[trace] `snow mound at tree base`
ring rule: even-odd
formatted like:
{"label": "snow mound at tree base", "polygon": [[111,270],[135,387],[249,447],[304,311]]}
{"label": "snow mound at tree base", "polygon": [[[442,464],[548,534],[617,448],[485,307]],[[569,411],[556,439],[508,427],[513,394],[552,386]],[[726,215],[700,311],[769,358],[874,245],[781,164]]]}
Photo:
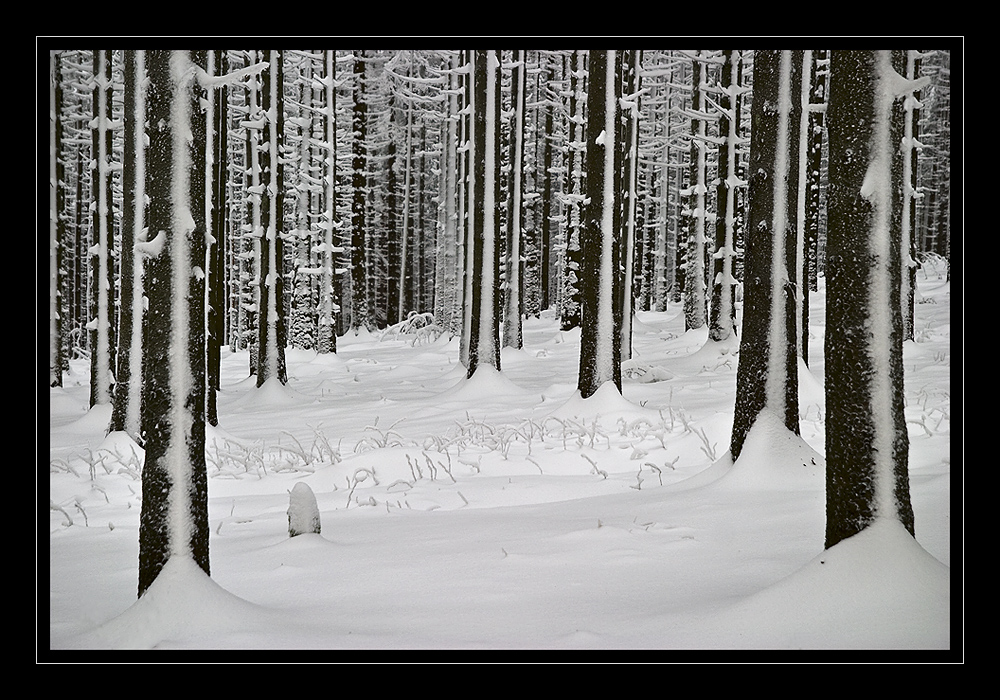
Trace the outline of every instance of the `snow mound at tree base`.
{"label": "snow mound at tree base", "polygon": [[579,391],[575,392],[567,401],[549,414],[553,418],[564,420],[576,420],[595,421],[603,427],[615,427],[621,419],[630,420],[641,418],[659,421],[660,417],[658,412],[638,405],[624,398],[613,382],[609,381],[602,384],[591,397],[584,399]]}
{"label": "snow mound at tree base", "polygon": [[711,618],[695,624],[694,638],[705,648],[771,649],[878,650],[948,649],[950,645],[950,569],[926,552],[896,519],[883,517],[861,532],[822,553],[798,571],[729,608],[717,611]]}
{"label": "snow mound at tree base", "polygon": [[[170,558],[145,594],[120,615],[95,630],[79,636],[69,642],[68,648],[85,649],[168,649],[176,645],[191,649],[191,640],[216,638],[235,639],[240,631],[249,631],[256,627],[280,624],[277,619],[270,620],[273,614],[226,591],[213,581],[190,557],[176,556]],[[212,648],[211,641],[206,641],[205,648]]]}

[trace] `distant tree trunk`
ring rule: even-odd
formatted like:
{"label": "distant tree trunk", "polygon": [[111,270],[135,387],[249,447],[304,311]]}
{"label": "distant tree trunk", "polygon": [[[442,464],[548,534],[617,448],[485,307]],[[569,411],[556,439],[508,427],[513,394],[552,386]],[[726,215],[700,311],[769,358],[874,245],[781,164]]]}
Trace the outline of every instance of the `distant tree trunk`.
{"label": "distant tree trunk", "polygon": [[146,240],[145,225],[145,98],[143,84],[145,79],[144,52],[128,50],[124,52],[123,178],[122,217],[120,264],[120,293],[118,362],[111,430],[125,432],[137,441],[140,437],[141,427],[142,349],[143,305],[143,257],[136,253],[136,246]]}
{"label": "distant tree trunk", "polygon": [[736,332],[736,318],[734,260],[736,256],[736,189],[745,184],[739,180],[737,173],[737,158],[740,139],[740,125],[738,121],[738,105],[741,93],[737,78],[740,68],[740,51],[724,50],[723,55],[719,127],[720,135],[717,195],[716,241],[713,270],[713,279],[709,337],[714,341],[726,341]]}
{"label": "distant tree trunk", "polygon": [[[247,121],[244,129],[246,136],[245,148],[247,192],[246,203],[248,209],[246,218],[250,221],[247,239],[246,276],[248,287],[246,291],[245,343],[249,350],[249,374],[254,377],[258,371],[259,337],[259,326],[261,315],[261,240],[264,234],[262,223],[262,189],[260,160],[262,151],[261,138],[262,120],[259,106],[261,78],[256,72],[247,77]],[[253,65],[258,59],[257,51],[251,50],[248,62]]]}
{"label": "distant tree trunk", "polygon": [[705,119],[699,116],[703,109],[702,78],[702,63],[697,50],[692,64],[691,121],[691,137],[688,191],[688,214],[686,220],[688,224],[686,243],[686,263],[684,267],[684,294],[685,330],[697,329],[706,325],[707,316],[705,272],[706,170],[706,130]]}
{"label": "distant tree trunk", "polygon": [[474,128],[475,122],[472,112],[475,75],[474,70],[474,63],[471,51],[464,51],[462,69],[464,102],[461,140],[463,144],[463,152],[460,158],[460,209],[459,218],[461,223],[460,242],[460,258],[462,266],[462,330],[460,338],[460,360],[467,369],[470,363],[470,348],[472,329],[473,279],[472,271],[474,247],[474,220],[472,204],[475,194],[475,186],[473,169],[475,142]]}
{"label": "distant tree trunk", "polygon": [[64,202],[64,174],[60,159],[61,143],[62,82],[60,72],[60,57],[58,51],[49,51],[49,99],[50,119],[49,166],[49,300],[49,387],[62,386],[63,363],[63,351],[61,315],[62,310],[60,277],[61,263],[61,244],[64,235],[62,213]]}
{"label": "distant tree trunk", "polygon": [[[206,148],[210,148],[211,161],[207,166],[206,177],[210,178],[206,191],[206,222],[210,227],[210,241],[207,253],[207,315],[208,319],[207,354],[207,420],[210,425],[218,426],[217,394],[221,387],[221,348],[225,341],[225,285],[225,258],[229,211],[226,193],[227,189],[228,151],[228,124],[229,120],[227,86],[211,88],[208,93],[210,111],[205,117],[210,125]],[[215,50],[208,53],[208,72],[211,77],[225,72],[225,50]]]}
{"label": "distant tree trunk", "polygon": [[[398,244],[398,270],[396,276],[396,281],[398,292],[397,306],[395,315],[389,319],[390,325],[395,322],[405,320],[408,311],[413,310],[412,296],[408,294],[410,277],[408,268],[411,263],[408,256],[410,244],[410,229],[413,224],[411,214],[411,206],[413,186],[413,168],[412,164],[413,150],[413,105],[412,100],[407,104],[405,126],[406,132],[404,142],[405,151],[404,160],[403,195],[403,217],[401,231],[401,237]],[[389,235],[395,236],[396,232],[392,230]],[[412,54],[411,56],[411,71],[412,69]]]}
{"label": "distant tree trunk", "polygon": [[500,297],[499,272],[500,237],[499,215],[500,187],[500,100],[499,57],[497,51],[474,51],[473,117],[474,121],[475,152],[473,182],[474,192],[473,203],[474,235],[472,297],[472,318],[468,372],[470,378],[481,365],[490,365],[500,370],[499,324]]}
{"label": "distant tree trunk", "polygon": [[[901,306],[903,326],[903,340],[910,340],[914,339],[914,309],[917,263],[914,231],[916,219],[917,167],[920,94],[919,91],[906,99],[904,106],[905,116],[903,141],[901,147],[903,154],[903,214],[901,224]],[[919,51],[907,51],[906,77],[910,80],[915,79],[920,69]]]}
{"label": "distant tree trunk", "polygon": [[448,82],[445,117],[442,126],[442,177],[440,211],[441,224],[438,239],[437,272],[436,276],[437,292],[435,298],[435,316],[439,325],[453,335],[459,335],[461,331],[461,317],[460,311],[461,296],[460,277],[458,273],[461,258],[460,223],[458,216],[458,180],[459,160],[458,145],[459,95],[458,55],[453,53],[445,69]]}
{"label": "distant tree trunk", "polygon": [[526,82],[525,50],[517,50],[511,76],[512,101],[510,129],[510,167],[508,197],[507,226],[506,288],[503,333],[503,346],[520,349],[522,345],[522,321],[523,306],[521,298],[521,243],[523,227],[523,181],[524,125]]}
{"label": "distant tree trunk", "polygon": [[797,139],[797,162],[789,164],[797,170],[796,207],[795,267],[794,274],[796,317],[796,334],[799,354],[808,365],[809,323],[809,296],[808,277],[809,271],[807,218],[808,192],[809,124],[810,85],[813,65],[812,53],[809,49],[795,53],[794,60],[798,60],[801,55],[799,91],[792,98],[799,106],[797,123],[792,126],[797,134],[791,138]]}
{"label": "distant tree trunk", "polygon": [[621,337],[614,324],[616,273],[620,260],[620,246],[614,220],[614,211],[616,204],[615,177],[616,131],[620,84],[615,69],[617,52],[592,50],[589,54],[588,111],[586,131],[587,163],[587,201],[581,235],[582,259],[582,316],[580,361],[578,388],[583,398],[589,398],[605,383],[611,381],[621,393]]}
{"label": "distant tree trunk", "polygon": [[354,74],[355,80],[352,119],[353,136],[352,141],[352,185],[353,191],[351,213],[351,329],[356,332],[362,328],[368,328],[370,324],[368,316],[368,294],[366,248],[366,200],[368,193],[366,145],[367,119],[368,109],[365,82],[365,51],[361,51],[354,62]]}
{"label": "distant tree trunk", "polygon": [[810,291],[817,291],[820,265],[819,253],[820,223],[821,210],[820,205],[824,120],[826,97],[826,80],[829,70],[828,51],[813,51],[814,70],[809,102],[809,135],[807,177],[806,230],[805,234],[808,263],[808,281],[806,294]]}
{"label": "distant tree trunk", "polygon": [[624,106],[619,119],[620,131],[619,150],[621,154],[622,164],[620,171],[622,180],[621,223],[622,252],[621,269],[620,300],[618,312],[621,316],[620,326],[621,342],[621,360],[631,359],[632,320],[634,309],[634,269],[636,245],[636,232],[638,151],[639,81],[640,51],[620,51],[621,77]]}
{"label": "distant tree trunk", "polygon": [[791,432],[798,434],[798,373],[794,290],[795,260],[795,179],[798,142],[793,130],[798,123],[797,81],[793,79],[794,68],[802,63],[793,59],[792,51],[755,51],[751,131],[749,194],[750,210],[745,253],[743,334],[741,340],[737,378],[737,391],[731,447],[732,460],[738,459],[747,435],[761,412],[768,411],[778,416]]}
{"label": "distant tree trunk", "polygon": [[149,200],[149,230],[153,240],[145,247],[150,253],[145,289],[149,299],[147,333],[144,349],[144,389],[143,426],[145,442],[139,541],[139,596],[147,590],[168,560],[175,556],[190,557],[209,574],[209,544],[205,450],[205,276],[194,273],[205,259],[204,185],[205,161],[205,116],[199,105],[205,94],[196,83],[195,63],[205,69],[205,52],[167,51],[147,51],[149,137],[146,190]]}
{"label": "distant tree trunk", "polygon": [[92,161],[93,165],[92,188],[93,213],[92,218],[92,245],[90,253],[91,288],[90,336],[91,366],[90,406],[111,404],[114,378],[113,374],[115,342],[112,318],[114,301],[113,267],[112,156],[112,61],[110,52],[96,49],[93,53],[94,79],[93,102],[94,118],[92,124]]}
{"label": "distant tree trunk", "polygon": [[550,305],[550,278],[552,227],[552,179],[553,152],[552,143],[554,136],[553,111],[551,102],[547,97],[553,78],[553,71],[546,52],[539,52],[539,63],[545,62],[545,68],[540,70],[540,75],[544,75],[542,93],[539,97],[543,102],[542,134],[536,136],[541,141],[542,157],[538,174],[541,179],[541,210],[539,220],[540,248],[539,252],[540,310],[548,309]]}
{"label": "distant tree trunk", "polygon": [[585,147],[581,140],[583,128],[584,79],[583,52],[575,49],[571,54],[568,128],[569,132],[566,175],[567,235],[566,269],[564,273],[564,287],[561,320],[561,330],[570,330],[579,326],[581,321],[580,274],[581,257],[580,238],[582,199],[582,161],[585,156]]}
{"label": "distant tree trunk", "polygon": [[900,309],[901,258],[899,229],[902,213],[901,121],[891,116],[899,79],[892,65],[904,52],[874,51],[832,51],[828,119],[829,149],[829,202],[826,274],[827,290],[825,347],[826,399],[826,548],[861,531],[880,518],[896,518],[913,535],[914,525],[908,478],[908,438],[903,407],[902,315]]}
{"label": "distant tree trunk", "polygon": [[337,227],[337,199],[336,180],[337,176],[336,93],[336,56],[334,50],[325,50],[324,55],[325,70],[323,79],[325,94],[325,111],[323,117],[325,129],[323,184],[324,215],[322,220],[323,242],[321,282],[320,286],[317,349],[319,353],[335,353],[337,349],[335,317],[335,264],[334,253],[338,251],[334,243],[334,231]]}
{"label": "distant tree trunk", "polygon": [[257,387],[261,386],[270,379],[275,378],[282,384],[287,384],[284,349],[285,345],[285,328],[282,314],[284,281],[283,270],[283,201],[284,197],[283,170],[281,159],[283,138],[282,59],[280,51],[264,50],[262,60],[270,66],[263,72],[262,91],[262,107],[264,114],[263,148],[260,153],[262,184],[261,224],[263,232],[260,242],[260,296],[258,324],[258,344]]}

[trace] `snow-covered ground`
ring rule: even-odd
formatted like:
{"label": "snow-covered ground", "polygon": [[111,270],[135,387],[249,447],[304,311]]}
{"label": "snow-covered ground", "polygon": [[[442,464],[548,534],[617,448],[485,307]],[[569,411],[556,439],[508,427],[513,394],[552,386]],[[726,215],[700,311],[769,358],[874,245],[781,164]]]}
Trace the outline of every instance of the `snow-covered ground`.
{"label": "snow-covered ground", "polygon": [[[524,322],[524,350],[502,352],[502,374],[483,372],[465,381],[456,339],[415,334],[342,336],[335,357],[287,349],[289,384],[255,388],[246,353],[224,353],[219,427],[208,432],[211,579],[186,561],[171,561],[144,598],[136,602],[141,451],[126,436],[105,434],[110,409],[88,410],[88,365],[75,362],[63,388],[50,390],[49,564],[40,566],[39,590],[49,574],[49,605],[39,602],[39,653],[67,649],[352,650],[531,650],[958,649],[963,639],[952,631],[951,588],[950,285],[934,269],[920,271],[915,341],[905,344],[906,412],[910,430],[910,475],[917,541],[887,521],[824,552],[823,293],[812,295],[810,369],[801,369],[801,439],[765,419],[757,422],[736,465],[727,456],[734,407],[738,344],[709,344],[706,329],[684,333],[681,309],[636,315],[633,359],[625,364],[624,397],[603,390],[585,402],[575,395],[580,331],[561,332],[551,314]],[[322,533],[288,537],[289,495],[298,482],[311,487],[320,508]]]}

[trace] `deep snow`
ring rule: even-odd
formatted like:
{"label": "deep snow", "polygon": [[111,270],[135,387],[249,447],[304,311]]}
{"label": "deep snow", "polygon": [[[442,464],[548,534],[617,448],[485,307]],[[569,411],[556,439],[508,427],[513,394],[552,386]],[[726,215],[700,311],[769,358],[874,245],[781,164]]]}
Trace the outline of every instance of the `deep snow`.
{"label": "deep snow", "polygon": [[[734,466],[726,454],[733,417],[738,341],[709,343],[706,329],[684,333],[681,308],[635,316],[633,359],[624,365],[624,399],[606,387],[584,402],[575,391],[580,331],[561,332],[551,313],[524,322],[524,350],[503,350],[501,374],[484,370],[465,381],[456,339],[370,333],[338,338],[338,355],[288,349],[288,385],[254,386],[246,353],[224,353],[219,427],[208,432],[211,579],[186,560],[171,561],[144,598],[136,602],[141,451],[124,434],[105,435],[109,408],[88,409],[88,365],[74,361],[63,388],[51,389],[48,540],[49,610],[39,605],[39,650],[104,649],[626,650],[961,649],[962,637],[952,632],[951,589],[950,286],[935,268],[919,272],[916,336],[904,349],[911,486],[917,541],[892,522],[883,522],[824,552],[822,292],[812,295],[810,368],[801,365],[801,438],[763,415]],[[310,485],[320,508],[322,532],[288,538],[289,493],[300,482]],[[615,661],[647,659],[629,652]]]}

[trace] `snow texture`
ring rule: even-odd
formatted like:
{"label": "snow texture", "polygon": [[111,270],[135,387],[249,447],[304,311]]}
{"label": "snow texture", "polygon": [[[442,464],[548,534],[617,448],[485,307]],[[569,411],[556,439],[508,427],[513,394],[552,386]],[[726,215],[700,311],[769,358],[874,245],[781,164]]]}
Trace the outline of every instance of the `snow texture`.
{"label": "snow texture", "polygon": [[[466,381],[454,338],[416,345],[405,339],[349,334],[338,339],[338,355],[288,350],[289,385],[254,386],[246,352],[223,351],[219,426],[207,432],[212,578],[185,556],[173,556],[142,600],[135,600],[142,450],[121,433],[105,437],[110,408],[88,409],[89,371],[75,359],[61,387],[49,389],[50,448],[47,629],[50,650],[197,649],[199,661],[259,650],[389,650],[495,650],[540,654],[591,649],[622,651],[607,659],[677,661],[677,650],[858,650],[865,653],[954,648],[951,596],[951,496],[950,415],[950,286],[940,269],[926,263],[918,274],[917,334],[904,347],[912,493],[917,540],[886,520],[824,551],[823,287],[810,297],[811,367],[800,366],[800,437],[788,433],[774,417],[762,412],[735,465],[725,451],[732,425],[737,365],[735,348],[707,342],[707,329],[685,332],[681,306],[636,314],[635,359],[663,371],[659,382],[624,379],[624,397],[603,389],[584,402],[576,393],[580,332],[562,333],[552,311],[525,320],[524,350],[506,349],[503,372],[480,372]],[[308,484],[323,520],[323,534],[287,535],[289,492]]]}

